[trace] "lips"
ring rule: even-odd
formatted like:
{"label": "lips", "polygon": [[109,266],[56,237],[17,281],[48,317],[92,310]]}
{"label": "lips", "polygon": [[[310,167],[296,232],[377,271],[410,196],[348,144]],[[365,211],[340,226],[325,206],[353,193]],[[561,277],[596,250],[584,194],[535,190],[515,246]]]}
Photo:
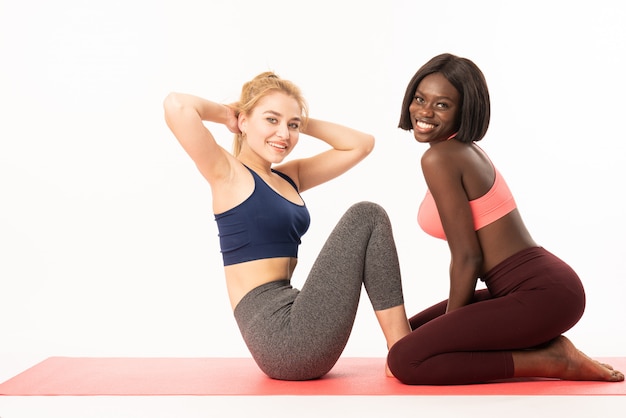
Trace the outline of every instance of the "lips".
{"label": "lips", "polygon": [[418,120],[416,120],[415,123],[416,127],[420,129],[421,130],[431,130],[435,128],[437,126],[436,125],[422,121]]}
{"label": "lips", "polygon": [[287,148],[286,144],[268,141],[268,145],[269,145],[274,148],[282,150],[286,150]]}

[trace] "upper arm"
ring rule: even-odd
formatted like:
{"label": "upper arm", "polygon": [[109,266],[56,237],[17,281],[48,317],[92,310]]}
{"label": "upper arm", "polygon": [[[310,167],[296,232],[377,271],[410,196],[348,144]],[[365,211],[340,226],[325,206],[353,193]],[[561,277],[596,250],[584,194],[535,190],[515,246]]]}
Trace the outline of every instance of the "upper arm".
{"label": "upper arm", "polygon": [[447,240],[452,249],[458,247],[463,248],[474,247],[477,243],[477,238],[474,228],[473,219],[468,199],[463,185],[461,169],[447,156],[443,156],[433,152],[426,152],[421,161],[424,178],[436,204]]}
{"label": "upper arm", "polygon": [[482,250],[474,226],[471,208],[462,182],[462,170],[448,156],[441,156],[436,153],[425,153],[422,159],[422,168],[426,182],[436,204],[451,254],[450,279],[450,306],[457,307],[468,303],[474,291],[482,262]]}
{"label": "upper arm", "polygon": [[228,173],[230,164],[229,159],[229,153],[218,144],[212,134],[205,126],[199,113],[192,103],[193,99],[186,95],[170,93],[164,101],[164,110],[166,123],[183,148],[194,162],[201,173],[211,184]]}

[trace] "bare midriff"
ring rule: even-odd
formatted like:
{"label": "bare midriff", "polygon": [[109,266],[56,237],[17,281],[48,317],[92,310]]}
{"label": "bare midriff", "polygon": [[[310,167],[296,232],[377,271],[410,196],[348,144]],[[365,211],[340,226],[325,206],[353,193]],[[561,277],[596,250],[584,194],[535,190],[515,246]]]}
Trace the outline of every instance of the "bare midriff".
{"label": "bare midriff", "polygon": [[501,262],[520,251],[537,245],[528,232],[520,216],[519,211],[516,209],[498,220],[484,227],[477,231],[483,254],[483,261],[482,272],[486,273]]}
{"label": "bare midriff", "polygon": [[253,289],[267,283],[279,280],[290,280],[293,272],[297,263],[297,258],[285,257],[273,258],[257,260],[226,266],[224,268],[227,288],[232,309],[234,309],[242,298]]}

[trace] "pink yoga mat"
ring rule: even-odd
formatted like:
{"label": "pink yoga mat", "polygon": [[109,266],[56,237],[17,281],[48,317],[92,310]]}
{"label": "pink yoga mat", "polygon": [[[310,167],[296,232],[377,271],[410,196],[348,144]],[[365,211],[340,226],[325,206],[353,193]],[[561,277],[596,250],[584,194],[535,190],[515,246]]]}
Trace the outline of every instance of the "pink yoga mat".
{"label": "pink yoga mat", "polygon": [[[107,358],[51,357],[8,380],[0,385],[0,395],[20,396],[73,395],[132,395],[136,396],[157,395],[223,395],[395,395],[622,395],[626,395],[626,383],[586,382],[577,382],[542,379],[520,380],[512,382],[459,386],[410,386],[399,383],[396,379],[387,377],[384,372],[384,358],[342,358],[326,377],[314,381],[292,382],[273,380],[264,375],[251,358]],[[598,359],[626,371],[626,357]]]}

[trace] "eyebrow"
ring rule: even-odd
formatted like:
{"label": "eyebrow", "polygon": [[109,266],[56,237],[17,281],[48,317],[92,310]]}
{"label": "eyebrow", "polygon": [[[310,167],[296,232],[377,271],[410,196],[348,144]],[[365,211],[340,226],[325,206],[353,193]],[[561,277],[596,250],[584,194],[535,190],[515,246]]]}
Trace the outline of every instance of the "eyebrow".
{"label": "eyebrow", "polygon": [[[282,117],[284,116],[280,113],[276,111],[272,110],[268,110],[263,112],[264,116],[266,114],[270,114],[278,117]],[[296,116],[296,117],[291,118],[290,120],[301,121],[301,118]]]}
{"label": "eyebrow", "polygon": [[[445,96],[435,96],[436,101],[437,100],[441,100],[444,99],[446,100],[453,101],[453,99],[449,97]],[[419,91],[419,89],[416,89],[414,94],[412,95],[414,96],[418,95],[423,96],[427,95]]]}

